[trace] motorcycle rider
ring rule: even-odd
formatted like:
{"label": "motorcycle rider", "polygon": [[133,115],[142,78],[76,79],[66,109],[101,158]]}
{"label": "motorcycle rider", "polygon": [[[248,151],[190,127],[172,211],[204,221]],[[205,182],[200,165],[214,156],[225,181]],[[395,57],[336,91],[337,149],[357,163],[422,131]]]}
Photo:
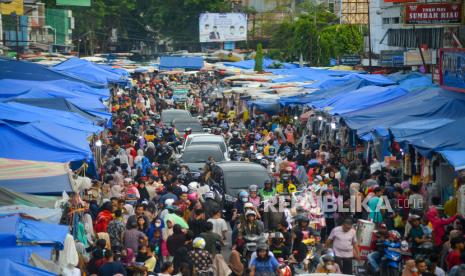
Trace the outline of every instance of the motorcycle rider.
{"label": "motorcycle rider", "polygon": [[276,191],[274,187],[273,189],[272,181],[268,179],[264,181],[264,187],[259,190],[259,195],[262,200],[267,200],[276,195]]}
{"label": "motorcycle rider", "polygon": [[283,174],[281,178],[281,180],[276,187],[276,189],[277,193],[282,194],[292,194],[296,192],[297,190],[296,186],[291,182],[291,179],[289,175],[287,174]]}
{"label": "motorcycle rider", "polygon": [[251,261],[250,268],[250,276],[255,276],[276,275],[280,275],[279,268],[279,264],[274,256],[270,256],[267,244],[259,244],[257,247],[257,257]]}
{"label": "motorcycle rider", "polygon": [[277,232],[270,234],[271,241],[270,250],[277,259],[283,258],[281,259],[287,260],[290,254],[290,249],[285,243],[284,237],[282,233],[280,232]]}
{"label": "motorcycle rider", "polygon": [[239,148],[240,147],[242,143],[242,139],[239,136],[239,132],[237,131],[233,131],[232,133],[232,137],[229,142],[229,144],[231,147],[235,147]]}
{"label": "motorcycle rider", "polygon": [[248,210],[245,214],[246,220],[245,222],[240,224],[238,228],[239,229],[239,233],[243,236],[251,235],[255,235],[260,236],[263,232],[263,225],[256,220],[257,216],[256,212],[252,210]]}
{"label": "motorcycle rider", "polygon": [[322,273],[326,274],[333,273],[341,273],[339,266],[335,261],[334,259],[334,255],[330,253],[326,253],[328,254],[324,254],[321,258],[321,262],[318,265],[316,269],[315,273]]}
{"label": "motorcycle rider", "polygon": [[259,208],[261,203],[261,199],[259,195],[258,194],[258,186],[256,185],[251,185],[249,188],[249,199],[248,201],[252,203],[254,206],[254,207],[258,209]]}

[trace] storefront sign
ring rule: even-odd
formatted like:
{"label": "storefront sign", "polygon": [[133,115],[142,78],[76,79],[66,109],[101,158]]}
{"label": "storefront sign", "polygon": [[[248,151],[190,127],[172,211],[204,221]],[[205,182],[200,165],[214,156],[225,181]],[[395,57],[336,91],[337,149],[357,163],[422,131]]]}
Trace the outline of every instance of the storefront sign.
{"label": "storefront sign", "polygon": [[457,91],[461,92],[465,92],[465,49],[461,48],[450,48],[446,49],[440,49],[440,58],[439,71],[440,85],[448,89]]}
{"label": "storefront sign", "polygon": [[405,4],[405,23],[408,24],[459,24],[461,21],[462,12],[461,8],[461,4],[441,3],[433,3],[429,4]]}
{"label": "storefront sign", "polygon": [[360,65],[361,63],[361,57],[359,56],[353,55],[349,55],[351,56],[342,56],[340,59],[340,64],[343,65],[351,66]]}
{"label": "storefront sign", "polygon": [[[418,49],[414,49],[416,50],[411,50],[404,53],[404,65],[407,66],[412,66],[423,65],[423,61],[422,60],[421,55]],[[436,64],[436,51],[431,49],[427,49],[429,50],[422,50],[423,55],[425,62],[426,65]]]}
{"label": "storefront sign", "polygon": [[390,67],[403,67],[404,65],[404,51],[392,50],[385,50],[380,52],[379,66]]}

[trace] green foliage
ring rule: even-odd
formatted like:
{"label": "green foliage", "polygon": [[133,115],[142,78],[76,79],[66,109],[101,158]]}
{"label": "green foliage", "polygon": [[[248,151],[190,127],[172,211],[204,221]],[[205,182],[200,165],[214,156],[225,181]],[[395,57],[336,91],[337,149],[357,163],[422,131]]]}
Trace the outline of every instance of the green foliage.
{"label": "green foliage", "polygon": [[254,70],[257,72],[263,72],[263,52],[262,45],[260,42],[257,46],[257,49],[255,59],[255,65]]}
{"label": "green foliage", "polygon": [[92,40],[99,47],[106,47],[113,28],[117,28],[119,43],[125,42],[129,44],[135,41],[143,41],[150,43],[161,40],[170,40],[176,45],[186,47],[196,43],[198,44],[198,18],[200,13],[207,12],[227,12],[231,7],[230,2],[223,0],[113,0],[92,0],[92,7],[65,7],[61,6],[57,7],[54,0],[44,0],[47,8],[64,8],[71,9],[75,18],[75,26],[74,35],[77,41],[78,36],[88,33],[85,40]]}
{"label": "green foliage", "polygon": [[327,66],[330,58],[337,58],[343,55],[362,53],[363,47],[363,36],[358,27],[350,25],[343,25],[337,24],[337,17],[333,14],[327,11],[321,6],[315,8],[312,6],[303,6],[304,11],[301,16],[295,20],[288,20],[275,27],[271,33],[271,46],[270,57],[290,61],[294,61],[298,60],[301,54],[313,65]]}

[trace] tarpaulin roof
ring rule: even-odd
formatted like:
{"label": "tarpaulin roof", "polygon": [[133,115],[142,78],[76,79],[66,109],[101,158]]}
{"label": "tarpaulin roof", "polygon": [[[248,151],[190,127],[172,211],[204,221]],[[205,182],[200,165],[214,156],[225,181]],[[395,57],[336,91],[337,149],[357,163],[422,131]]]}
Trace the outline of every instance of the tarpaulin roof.
{"label": "tarpaulin roof", "polygon": [[271,99],[269,100],[256,100],[248,101],[248,105],[251,107],[254,107],[259,111],[267,113],[273,115],[278,113],[280,109],[279,103],[277,99]]}
{"label": "tarpaulin roof", "polygon": [[39,107],[32,105],[24,104],[20,101],[18,102],[0,102],[0,119],[2,119],[19,122],[47,121],[56,123],[63,126],[87,132],[89,134],[103,132],[103,128],[93,124],[93,121],[83,116],[79,113],[64,111]]}
{"label": "tarpaulin roof", "polygon": [[335,77],[340,77],[348,75],[355,72],[349,71],[335,70],[325,69],[321,69],[309,67],[302,67],[304,68],[282,69],[270,69],[269,71],[275,75],[283,75],[283,77],[272,80],[277,83],[288,82],[304,82],[313,81],[322,82],[328,79]]}
{"label": "tarpaulin roof", "polygon": [[371,86],[366,86],[359,89],[344,93],[339,94],[329,99],[312,103],[316,106],[327,111],[331,114],[342,114],[368,108],[394,99],[402,96],[408,93],[407,91],[396,86],[387,87]]}
{"label": "tarpaulin roof", "polygon": [[102,64],[97,64],[95,63],[93,64],[105,70],[119,75],[122,77],[129,77],[130,74],[129,73],[126,69],[121,68],[117,68],[110,66],[112,65]]}
{"label": "tarpaulin roof", "polygon": [[5,234],[15,234],[18,241],[27,242],[39,242],[43,244],[55,244],[62,248],[64,244],[66,236],[69,231],[67,225],[60,225],[47,223],[23,218],[18,215],[4,215],[0,217],[0,233]]}
{"label": "tarpaulin roof", "polygon": [[64,80],[79,82],[92,87],[100,88],[104,88],[104,85],[96,82],[86,80],[82,78],[74,76],[66,75],[51,69],[42,65],[37,64],[24,61],[19,61],[8,59],[4,59],[0,58],[0,79],[15,79],[22,80],[41,81]]}
{"label": "tarpaulin roof", "polygon": [[376,128],[382,128],[386,129],[398,124],[416,120],[446,118],[455,119],[465,117],[465,95],[460,93],[444,90],[436,87],[432,87],[427,89],[420,89],[409,93],[403,96],[373,107],[345,114],[343,117],[346,122],[352,129],[356,129],[359,134],[367,133]]}
{"label": "tarpaulin roof", "polygon": [[38,99],[61,98],[65,99],[86,111],[107,111],[107,107],[100,101],[101,96],[83,93],[76,91],[70,90],[65,87],[60,87],[54,83],[34,81],[28,81],[4,79],[5,80],[0,80],[0,87],[2,87],[2,93],[0,94],[0,98],[6,98]]}
{"label": "tarpaulin roof", "polygon": [[346,76],[330,78],[313,86],[313,88],[319,89],[308,94],[288,97],[282,97],[279,102],[282,106],[295,105],[309,105],[313,102],[331,98],[349,91],[355,90],[369,85],[384,86],[395,84],[393,81],[382,76],[375,75],[351,74]]}
{"label": "tarpaulin roof", "polygon": [[51,69],[60,73],[83,79],[89,81],[98,83],[102,85],[106,85],[109,83],[116,83],[126,85],[128,82],[126,76],[110,71],[99,66],[89,61],[83,59],[75,58],[71,58],[52,67]]}
{"label": "tarpaulin roof", "polygon": [[[29,207],[54,208],[56,202],[61,198],[54,196],[41,196],[33,195],[25,193],[17,192],[0,186],[0,202],[0,206],[21,205]],[[23,168],[26,166],[17,167],[13,167],[13,169],[8,168],[4,168],[3,165],[0,165],[0,185],[2,186],[1,182],[5,182],[9,180],[9,176],[5,177],[6,173],[16,170],[16,168],[19,169]],[[0,164],[2,163],[2,159],[0,159]],[[11,180],[15,180],[14,176]],[[44,169],[42,166],[40,169]],[[13,161],[18,161],[17,159]],[[45,164],[50,164],[49,162]],[[49,168],[47,167],[45,171]]]}
{"label": "tarpaulin roof", "polygon": [[7,258],[2,258],[4,259],[0,259],[0,267],[2,267],[2,275],[7,276],[27,275],[42,276],[47,276],[56,275],[45,270],[34,267],[27,264],[14,261],[11,260]]}
{"label": "tarpaulin roof", "polygon": [[[263,61],[263,69],[269,69],[274,66],[274,65],[279,64],[281,65],[283,69],[287,69],[298,68],[298,65],[296,64],[282,62],[275,60],[270,59],[268,58],[264,58]],[[254,69],[255,65],[255,60],[253,59],[249,59],[251,60],[246,60],[235,62],[225,62],[223,63],[224,65],[243,69]]]}
{"label": "tarpaulin roof", "polygon": [[26,264],[29,263],[29,259],[33,253],[34,253],[47,260],[50,260],[52,256],[52,252],[53,248],[52,247],[38,246],[10,246],[6,247],[4,246],[0,246],[0,259],[6,258],[14,261]]}
{"label": "tarpaulin roof", "polygon": [[39,198],[28,195],[21,194],[21,193],[38,194],[60,194],[64,191],[71,191],[71,185],[68,173],[69,168],[67,163],[47,162],[43,162],[27,160],[20,160],[0,158],[0,187],[0,191],[3,191],[0,196],[0,206],[11,204],[21,204],[29,206],[48,207],[54,207],[54,201],[52,197],[44,197]]}
{"label": "tarpaulin roof", "polygon": [[18,122],[14,122],[0,119],[0,148],[0,157],[13,159],[28,160],[58,162],[66,162],[78,160],[87,160],[91,158],[92,154],[87,140],[87,133],[50,122],[32,122],[28,123]]}
{"label": "tarpaulin roof", "polygon": [[193,69],[197,70],[203,68],[204,66],[204,62],[203,58],[199,57],[190,57],[168,56],[161,56],[160,59],[159,69],[162,70],[169,70],[179,68],[189,69]]}

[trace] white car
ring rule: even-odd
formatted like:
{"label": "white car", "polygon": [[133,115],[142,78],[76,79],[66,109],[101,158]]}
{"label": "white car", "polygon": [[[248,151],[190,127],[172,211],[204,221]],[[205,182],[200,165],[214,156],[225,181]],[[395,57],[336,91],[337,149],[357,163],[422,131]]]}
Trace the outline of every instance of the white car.
{"label": "white car", "polygon": [[223,153],[226,161],[230,161],[229,154],[229,150],[223,136],[206,133],[195,133],[197,134],[192,134],[188,135],[184,142],[183,147],[184,150],[191,145],[218,145]]}

